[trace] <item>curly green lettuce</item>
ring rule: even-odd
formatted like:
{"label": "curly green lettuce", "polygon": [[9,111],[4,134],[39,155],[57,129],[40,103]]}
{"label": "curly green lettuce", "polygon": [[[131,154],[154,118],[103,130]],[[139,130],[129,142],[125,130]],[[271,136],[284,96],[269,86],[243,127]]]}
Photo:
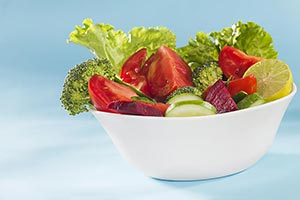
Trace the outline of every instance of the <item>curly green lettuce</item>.
{"label": "curly green lettuce", "polygon": [[148,28],[142,27],[136,27],[129,31],[129,34],[130,40],[127,48],[132,50],[132,54],[133,53],[137,51],[137,49],[146,48],[148,52],[148,56],[156,52],[158,48],[164,45],[168,46],[169,48],[174,49],[176,48],[176,35],[171,31],[165,27],[161,26],[157,26],[159,27],[152,27]]}
{"label": "curly green lettuce", "polygon": [[192,69],[193,69],[209,61],[214,60],[218,60],[218,51],[216,46],[213,42],[209,35],[202,32],[198,32],[196,35],[195,39],[191,38],[190,39],[187,45],[183,47],[176,49],[179,54],[184,60],[184,61],[188,63]]}
{"label": "curly green lettuce", "polygon": [[219,51],[226,45],[228,45],[239,49],[249,55],[267,58],[277,58],[278,52],[274,48],[273,44],[273,40],[270,34],[265,31],[264,28],[253,22],[242,23],[242,21],[238,21],[238,22],[230,27],[225,28],[218,32],[214,32],[210,33],[210,36],[213,40]]}

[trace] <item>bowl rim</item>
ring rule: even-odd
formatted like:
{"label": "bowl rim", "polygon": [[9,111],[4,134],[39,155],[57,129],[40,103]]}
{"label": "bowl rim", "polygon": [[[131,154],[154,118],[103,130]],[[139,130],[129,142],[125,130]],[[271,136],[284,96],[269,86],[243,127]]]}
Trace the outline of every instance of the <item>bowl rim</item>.
{"label": "bowl rim", "polygon": [[93,108],[88,108],[91,113],[115,116],[119,116],[121,118],[130,118],[149,119],[154,120],[152,119],[167,120],[181,120],[186,119],[184,120],[191,119],[203,119],[223,117],[232,115],[236,115],[236,114],[245,112],[254,111],[260,109],[264,107],[268,107],[286,100],[286,99],[291,98],[295,95],[297,91],[297,87],[295,83],[293,81],[293,88],[291,92],[287,95],[283,97],[273,101],[268,102],[264,104],[250,108],[233,111],[229,112],[211,115],[201,116],[180,117],[166,117],[148,116],[132,115],[126,114],[112,113],[103,111],[99,111]]}

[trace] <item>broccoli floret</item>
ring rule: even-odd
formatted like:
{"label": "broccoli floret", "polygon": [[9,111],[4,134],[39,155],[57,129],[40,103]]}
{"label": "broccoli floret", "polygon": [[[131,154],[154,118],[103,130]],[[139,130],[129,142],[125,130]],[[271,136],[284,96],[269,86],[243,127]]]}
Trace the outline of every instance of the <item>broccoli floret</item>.
{"label": "broccoli floret", "polygon": [[63,86],[62,94],[60,99],[63,107],[67,110],[70,115],[74,115],[78,114],[82,112],[88,112],[88,106],[92,104],[88,92],[88,82],[91,77],[96,74],[103,76],[111,80],[116,76],[116,74],[111,66],[110,62],[106,59],[101,59],[93,58],[95,59],[90,59],[76,66],[69,71],[66,77],[65,82]]}
{"label": "broccoli floret", "polygon": [[182,94],[191,94],[201,97],[202,93],[198,88],[190,86],[186,86],[186,87],[179,88],[177,89],[173,92],[166,98],[165,102],[167,102],[174,97]]}
{"label": "broccoli floret", "polygon": [[219,66],[217,61],[210,61],[206,63],[205,63],[198,67],[197,67],[193,70],[192,77],[194,83],[197,88],[202,92],[204,92],[207,87],[215,83],[217,80],[222,79],[222,74],[223,74],[221,69]]}

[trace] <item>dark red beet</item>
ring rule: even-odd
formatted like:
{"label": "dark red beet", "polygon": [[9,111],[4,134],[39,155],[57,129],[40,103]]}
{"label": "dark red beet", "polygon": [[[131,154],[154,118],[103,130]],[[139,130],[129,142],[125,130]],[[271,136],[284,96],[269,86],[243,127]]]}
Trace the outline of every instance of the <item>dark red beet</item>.
{"label": "dark red beet", "polygon": [[221,113],[233,111],[238,110],[238,108],[236,104],[232,98],[230,94],[222,80],[218,80],[215,84],[211,86],[211,87],[207,92],[205,99],[205,101],[207,101],[216,107],[217,111],[217,113]]}
{"label": "dark red beet", "polygon": [[150,105],[136,101],[129,102],[125,101],[116,101],[109,104],[108,108],[117,112],[117,113],[124,114],[136,115],[149,116],[163,116],[163,113],[158,109]]}

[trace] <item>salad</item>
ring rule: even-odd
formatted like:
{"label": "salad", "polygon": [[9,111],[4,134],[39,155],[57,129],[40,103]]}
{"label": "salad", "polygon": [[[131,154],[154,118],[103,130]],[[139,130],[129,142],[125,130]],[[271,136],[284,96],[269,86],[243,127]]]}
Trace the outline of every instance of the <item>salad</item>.
{"label": "salad", "polygon": [[256,106],[284,97],[291,92],[293,83],[291,71],[287,64],[277,59],[278,53],[274,48],[271,36],[260,26],[253,22],[244,23],[240,21],[217,32],[206,33],[198,32],[194,38],[190,38],[186,46],[176,47],[176,37],[174,33],[165,27],[135,27],[127,33],[120,30],[115,30],[113,26],[108,24],[94,24],[91,19],[85,19],[82,26],[76,26],[75,30],[70,34],[68,41],[87,47],[96,57],[88,60],[77,65],[69,71],[64,83],[61,98],[62,105],[72,116],[93,109],[106,112],[146,116],[177,117],[212,115],[244,109]]}

